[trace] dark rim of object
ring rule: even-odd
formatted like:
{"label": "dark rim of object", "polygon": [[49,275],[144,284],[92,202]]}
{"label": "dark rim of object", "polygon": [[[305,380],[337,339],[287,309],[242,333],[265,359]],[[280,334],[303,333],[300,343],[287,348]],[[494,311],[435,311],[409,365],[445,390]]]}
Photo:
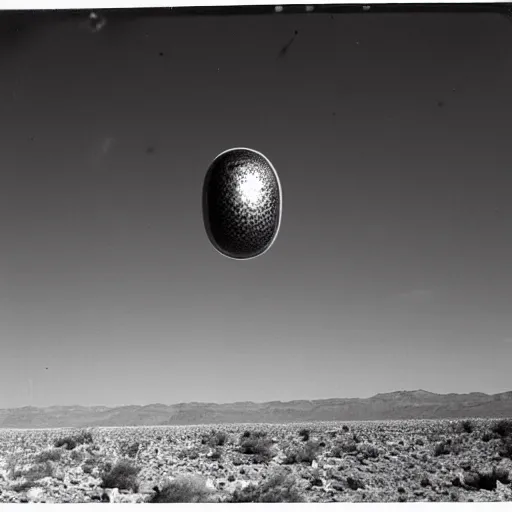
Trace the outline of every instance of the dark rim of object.
{"label": "dark rim of object", "polygon": [[314,8],[312,12],[307,12],[308,15],[327,13],[332,14],[376,12],[381,13],[472,13],[485,12],[503,14],[507,14],[512,7],[512,2],[504,3],[436,3],[429,4],[421,3],[404,4],[400,3],[376,4],[369,2],[365,4],[325,4],[312,2],[307,6],[302,4],[292,5],[282,5],[277,2],[267,5],[202,6],[196,7],[169,7],[82,9],[34,9],[30,10],[8,9],[0,11],[0,17],[11,16],[15,14],[26,19],[46,16],[52,20],[87,16],[91,12],[112,17],[119,20],[124,19],[132,21],[137,18],[150,17],[176,16],[183,15],[187,16],[222,15],[276,15],[275,7],[278,6],[283,8],[279,15],[306,13],[306,7],[310,6]]}

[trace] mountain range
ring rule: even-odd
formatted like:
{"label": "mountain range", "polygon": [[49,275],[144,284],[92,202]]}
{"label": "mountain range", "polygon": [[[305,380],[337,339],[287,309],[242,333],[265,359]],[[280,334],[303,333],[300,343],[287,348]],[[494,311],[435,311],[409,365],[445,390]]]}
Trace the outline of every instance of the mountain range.
{"label": "mountain range", "polygon": [[0,409],[0,428],[54,428],[106,426],[181,425],[239,423],[282,423],[328,421],[400,420],[413,419],[474,418],[495,418],[512,417],[512,391],[491,395],[483,393],[455,394],[437,394],[422,390],[383,393],[367,398],[341,398],[310,400],[298,400],[286,402],[276,401],[262,403],[242,402],[224,404],[191,402],[171,405],[158,404],[109,407],[105,406],[72,406],[28,407]]}

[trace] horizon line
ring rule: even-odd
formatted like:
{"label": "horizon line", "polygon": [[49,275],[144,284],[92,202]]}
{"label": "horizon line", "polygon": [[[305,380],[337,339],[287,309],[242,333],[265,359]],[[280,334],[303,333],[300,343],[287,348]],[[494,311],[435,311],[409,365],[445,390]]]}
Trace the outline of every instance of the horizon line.
{"label": "horizon line", "polygon": [[468,395],[477,394],[491,397],[512,392],[512,390],[507,390],[495,393],[488,393],[477,391],[472,391],[460,393],[455,392],[441,393],[432,392],[422,389],[414,389],[412,390],[397,390],[377,393],[370,396],[362,397],[334,397],[306,399],[278,400],[255,401],[249,400],[241,400],[229,402],[218,402],[198,401],[178,402],[172,403],[152,402],[144,404],[120,404],[114,405],[94,404],[88,405],[76,404],[70,404],[62,405],[57,404],[36,406],[34,405],[28,405],[13,407],[0,407],[0,411],[32,408],[35,409],[42,409],[58,407],[65,408],[77,407],[88,408],[92,408],[99,407],[111,409],[126,407],[148,407],[154,405],[161,405],[167,407],[195,404],[200,405],[218,405],[216,406],[243,404],[250,404],[261,405],[271,403],[280,403],[285,404],[293,402],[316,402],[334,400],[368,400],[379,396],[396,394],[401,393],[416,393],[420,392],[438,396],[459,395]]}

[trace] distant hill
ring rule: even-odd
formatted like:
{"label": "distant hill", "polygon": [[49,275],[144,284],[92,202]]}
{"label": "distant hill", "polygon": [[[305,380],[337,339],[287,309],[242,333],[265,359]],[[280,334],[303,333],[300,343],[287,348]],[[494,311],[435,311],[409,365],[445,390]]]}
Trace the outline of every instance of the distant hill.
{"label": "distant hill", "polygon": [[116,407],[97,406],[91,407],[77,406],[27,407],[11,409],[0,409],[0,428],[53,428],[99,426],[183,425],[235,423],[279,423],[329,421],[344,421],[457,418],[470,417],[491,418],[512,417],[512,391],[493,395],[481,393],[457,394],[439,394],[418,390],[386,393],[367,398],[304,400],[285,402],[276,401],[263,403],[241,402],[226,404],[204,403],[183,403],[171,405],[155,404],[140,406],[135,405]]}

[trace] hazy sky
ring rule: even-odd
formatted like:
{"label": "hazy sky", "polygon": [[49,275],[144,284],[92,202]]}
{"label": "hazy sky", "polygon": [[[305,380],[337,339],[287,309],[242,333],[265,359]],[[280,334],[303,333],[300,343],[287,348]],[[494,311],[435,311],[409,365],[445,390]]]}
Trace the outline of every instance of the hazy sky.
{"label": "hazy sky", "polygon": [[[260,401],[365,396],[400,389],[426,389],[437,393],[512,390],[512,155],[512,25],[497,14],[364,14],[156,17],[108,24],[95,34],[75,20],[25,30],[0,48],[0,407],[63,404],[137,404],[197,401]],[[202,182],[211,160],[221,151],[240,145],[264,152],[278,171],[283,189],[283,215],[280,233],[271,250],[256,260],[234,261],[217,254],[205,234],[201,212]],[[278,54],[297,29],[298,34],[284,56]]]}

